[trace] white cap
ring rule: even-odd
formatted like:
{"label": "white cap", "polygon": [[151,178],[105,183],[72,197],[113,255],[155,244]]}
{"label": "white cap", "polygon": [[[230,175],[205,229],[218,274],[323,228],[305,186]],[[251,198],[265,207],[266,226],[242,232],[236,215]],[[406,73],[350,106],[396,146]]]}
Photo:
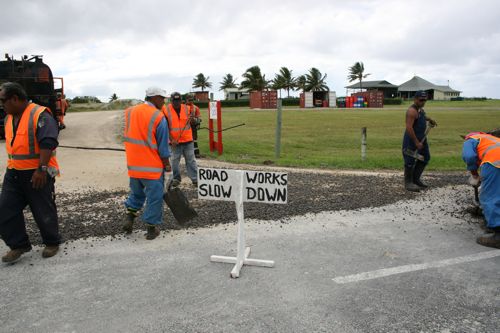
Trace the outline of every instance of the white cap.
{"label": "white cap", "polygon": [[166,91],[158,87],[149,87],[146,91],[146,96],[148,97],[159,96],[163,97],[167,97],[167,95]]}

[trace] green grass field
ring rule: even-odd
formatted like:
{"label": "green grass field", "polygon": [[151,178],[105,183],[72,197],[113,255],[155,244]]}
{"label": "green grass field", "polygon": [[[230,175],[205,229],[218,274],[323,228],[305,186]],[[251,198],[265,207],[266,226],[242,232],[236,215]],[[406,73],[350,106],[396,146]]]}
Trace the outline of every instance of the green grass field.
{"label": "green grass field", "polygon": [[[308,109],[284,108],[282,115],[281,155],[279,159],[275,159],[275,133],[277,113],[275,110],[251,110],[247,108],[235,108],[223,110],[222,122],[224,128],[243,123],[247,125],[223,132],[224,153],[219,157],[216,152],[210,153],[208,147],[208,131],[203,129],[199,133],[199,143],[202,154],[215,159],[236,163],[262,164],[266,161],[273,161],[274,165],[313,168],[338,169],[401,169],[402,165],[401,143],[404,130],[405,112],[410,103],[400,106],[388,106],[383,109]],[[438,126],[430,132],[429,139],[431,154],[430,170],[464,170],[464,164],[461,158],[462,139],[458,135],[478,130],[486,131],[500,126],[500,100],[487,100],[485,101],[459,101],[451,102],[429,101],[425,107],[427,114],[438,122]],[[361,161],[361,127],[367,127],[367,161]],[[202,110],[202,127],[208,127],[207,110]]]}

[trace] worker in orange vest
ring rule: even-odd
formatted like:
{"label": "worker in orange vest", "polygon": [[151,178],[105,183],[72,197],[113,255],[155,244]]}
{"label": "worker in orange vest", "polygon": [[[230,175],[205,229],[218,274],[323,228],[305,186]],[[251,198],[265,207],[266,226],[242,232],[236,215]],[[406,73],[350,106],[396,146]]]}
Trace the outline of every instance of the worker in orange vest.
{"label": "worker in orange vest", "polygon": [[48,108],[29,102],[26,92],[20,84],[8,82],[0,86],[0,101],[7,114],[5,121],[6,150],[8,155],[7,168],[4,178],[0,200],[0,236],[11,250],[2,257],[2,261],[8,263],[16,261],[23,254],[30,251],[32,247],[26,229],[23,210],[28,204],[39,229],[44,246],[41,257],[48,258],[57,254],[61,242],[55,198],[54,177],[59,174],[59,167],[55,154],[55,150],[58,145],[58,130],[56,122]]}
{"label": "worker in orange vest", "polygon": [[170,155],[168,137],[169,133],[167,123],[161,110],[165,102],[166,93],[163,89],[152,87],[146,90],[145,103],[134,106],[125,110],[124,140],[127,160],[128,174],[130,178],[130,194],[125,203],[127,210],[125,223],[122,228],[128,235],[132,232],[134,222],[140,210],[146,202],[141,218],[147,225],[146,239],[151,240],[156,238],[160,232],[158,226],[162,223],[163,205],[164,171],[171,171],[169,159]]}
{"label": "worker in orange vest", "polygon": [[61,130],[66,128],[64,121],[64,117],[66,114],[67,109],[69,108],[69,104],[66,99],[64,94],[58,93],[57,92],[56,109],[56,116],[59,123],[59,129]]}
{"label": "worker in orange vest", "polygon": [[481,132],[473,132],[465,136],[462,153],[462,157],[471,175],[468,182],[473,186],[481,186],[479,198],[487,224],[486,225],[493,233],[491,237],[482,236],[477,238],[477,243],[489,247],[500,248],[500,138],[492,135]]}
{"label": "worker in orange vest", "polygon": [[198,137],[197,133],[201,123],[200,112],[200,111],[199,107],[194,104],[194,99],[193,95],[189,94],[188,94],[186,98],[186,104],[188,108],[188,111],[191,116],[190,120],[192,132],[194,149],[194,153],[196,158],[200,158],[200,153],[198,145],[198,140],[197,142]]}
{"label": "worker in orange vest", "polygon": [[170,143],[172,150],[172,186],[178,186],[181,181],[181,175],[179,166],[181,157],[184,156],[188,176],[191,180],[194,186],[198,186],[197,177],[198,170],[194,152],[193,136],[191,129],[191,119],[193,116],[189,112],[188,108],[182,101],[180,93],[175,92],[171,94],[171,103],[166,106],[163,110],[164,114],[168,121],[170,137]]}

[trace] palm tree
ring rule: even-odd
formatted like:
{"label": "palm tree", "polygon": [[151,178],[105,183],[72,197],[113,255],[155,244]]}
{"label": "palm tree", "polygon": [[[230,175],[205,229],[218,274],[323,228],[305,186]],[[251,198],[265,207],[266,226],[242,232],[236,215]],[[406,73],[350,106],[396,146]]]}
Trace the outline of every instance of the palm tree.
{"label": "palm tree", "polygon": [[241,76],[245,79],[240,83],[240,89],[245,89],[249,91],[261,91],[269,87],[269,81],[265,80],[265,75],[262,75],[259,66],[254,66],[247,69],[246,72]]}
{"label": "palm tree", "polygon": [[113,93],[109,99],[109,102],[114,102],[112,101],[118,100],[119,97],[115,94],[117,93]]}
{"label": "palm tree", "polygon": [[329,88],[324,81],[326,80],[327,74],[322,75],[322,74],[318,69],[313,67],[309,71],[309,73],[305,75],[306,79],[305,91],[329,91]]}
{"label": "palm tree", "polygon": [[212,83],[207,80],[209,80],[209,76],[205,77],[203,73],[200,73],[194,78],[192,86],[194,88],[201,88],[202,93],[203,92],[205,88],[210,88],[212,87]]}
{"label": "palm tree", "polygon": [[220,89],[218,90],[222,90],[230,88],[236,88],[237,86],[235,82],[235,80],[232,75],[232,74],[227,73],[226,76],[223,77],[222,82],[220,82]]}
{"label": "palm tree", "polygon": [[297,79],[292,76],[292,71],[285,67],[282,67],[279,72],[275,77],[273,81],[273,88],[278,89],[283,89],[287,90],[288,97],[291,97],[290,96],[289,92],[291,88],[293,90],[296,84],[296,80]]}
{"label": "palm tree", "polygon": [[364,66],[362,62],[356,62],[353,66],[349,67],[349,73],[348,78],[349,82],[356,81],[354,80],[359,80],[360,84],[360,89],[362,89],[362,79],[372,74],[363,74],[364,72]]}
{"label": "palm tree", "polygon": [[302,76],[297,77],[295,85],[295,88],[298,90],[302,90],[303,92],[305,91],[306,83],[306,76],[304,75],[300,75]]}

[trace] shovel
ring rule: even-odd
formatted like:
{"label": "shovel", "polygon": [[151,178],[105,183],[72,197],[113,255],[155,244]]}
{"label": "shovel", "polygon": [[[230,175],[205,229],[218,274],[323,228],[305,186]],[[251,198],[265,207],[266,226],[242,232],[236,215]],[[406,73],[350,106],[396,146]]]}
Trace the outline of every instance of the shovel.
{"label": "shovel", "polygon": [[[412,150],[408,148],[406,148],[403,150],[403,154],[407,156],[409,156],[416,159],[420,161],[424,161],[424,156],[418,153],[418,149]],[[426,141],[428,133],[433,126],[430,124],[429,123],[424,133],[424,137],[421,142],[423,143]]]}
{"label": "shovel", "polygon": [[167,186],[167,190],[164,194],[163,198],[165,202],[172,212],[175,219],[180,223],[178,224],[183,224],[197,216],[197,213],[194,209],[190,204],[185,194],[181,191],[179,187],[173,187],[170,180]]}

